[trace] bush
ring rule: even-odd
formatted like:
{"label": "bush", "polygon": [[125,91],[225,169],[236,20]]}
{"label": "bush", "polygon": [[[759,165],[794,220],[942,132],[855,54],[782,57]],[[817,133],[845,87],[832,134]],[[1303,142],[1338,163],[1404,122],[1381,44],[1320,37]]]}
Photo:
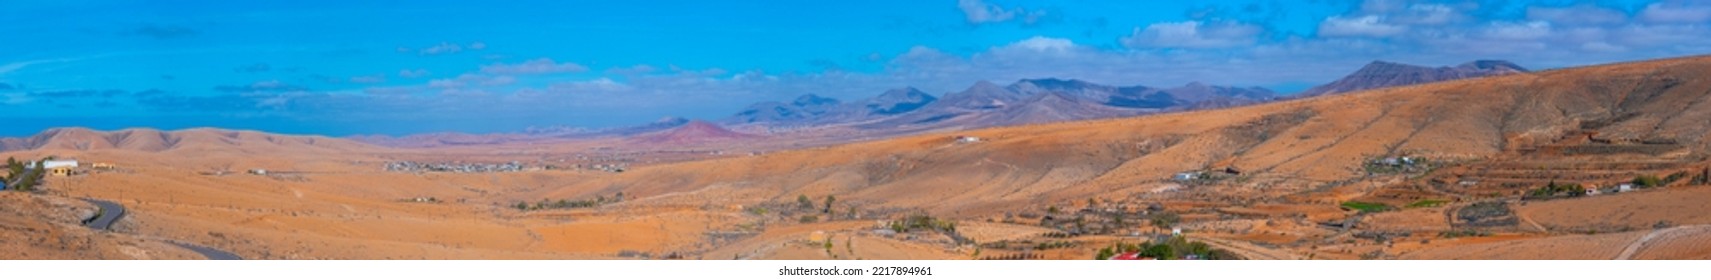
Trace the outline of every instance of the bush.
{"label": "bush", "polygon": [[1663,178],[1660,185],[1668,185],[1681,180],[1682,179],[1687,177],[1688,175],[1685,171],[1672,173]]}
{"label": "bush", "polygon": [[922,214],[911,215],[902,220],[890,222],[889,227],[895,231],[901,233],[916,230],[931,230],[945,232],[956,232],[956,227],[954,222],[949,221]]}
{"label": "bush", "polygon": [[1161,228],[1170,228],[1180,222],[1180,216],[1174,213],[1166,212],[1160,212],[1162,213],[1155,214],[1150,218],[1152,225]]}
{"label": "bush", "polygon": [[1345,209],[1358,210],[1363,213],[1383,212],[1391,209],[1390,206],[1381,203],[1348,201],[1341,204],[1341,207]]}
{"label": "bush", "polygon": [[831,195],[825,197],[823,213],[830,214],[836,198]]}
{"label": "bush", "polygon": [[805,209],[813,209],[814,207],[812,200],[804,194],[798,197],[797,201],[800,208]]}
{"label": "bush", "polygon": [[1561,195],[1565,195],[1571,197],[1575,197],[1584,195],[1586,190],[1583,186],[1576,184],[1558,184],[1553,181],[1544,186],[1533,190],[1528,193],[1528,196],[1535,197],[1548,197]]}
{"label": "bush", "polygon": [[798,221],[801,223],[813,223],[818,222],[819,219],[817,215],[804,215],[800,217],[799,217]]}
{"label": "bush", "polygon": [[1442,206],[1448,202],[1444,200],[1432,199],[1421,199],[1423,200],[1416,201],[1407,205],[1406,208],[1416,208],[1437,207]]}
{"label": "bush", "polygon": [[1650,175],[1640,175],[1635,177],[1632,181],[1633,184],[1638,186],[1645,187],[1655,187],[1661,185],[1661,181],[1658,177]]}

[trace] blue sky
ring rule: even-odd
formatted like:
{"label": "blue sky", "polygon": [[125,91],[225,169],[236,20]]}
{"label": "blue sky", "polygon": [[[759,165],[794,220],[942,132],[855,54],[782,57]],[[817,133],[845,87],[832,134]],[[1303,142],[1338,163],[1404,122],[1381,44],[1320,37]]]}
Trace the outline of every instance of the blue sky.
{"label": "blue sky", "polygon": [[852,101],[887,90],[910,85],[934,94],[960,90],[982,79],[1004,84],[1022,78],[1074,78],[1115,85],[1174,86],[1196,81],[1227,85],[1262,86],[1288,92],[1335,79],[1375,59],[1427,65],[1449,65],[1476,59],[1506,59],[1534,69],[1711,53],[1711,1],[1032,1],[966,0],[958,1],[503,1],[0,1],[0,100],[1,136],[29,135],[50,127],[79,126],[101,129],[148,127],[171,129],[207,126],[306,134],[400,134],[443,131],[504,132],[544,126],[605,127],[644,123],[667,116],[718,119],[752,102],[786,100],[808,92]]}

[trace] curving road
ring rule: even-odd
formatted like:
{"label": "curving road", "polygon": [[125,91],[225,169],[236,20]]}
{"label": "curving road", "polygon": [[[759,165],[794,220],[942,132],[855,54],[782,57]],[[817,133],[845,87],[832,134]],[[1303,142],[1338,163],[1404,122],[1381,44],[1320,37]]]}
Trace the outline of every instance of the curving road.
{"label": "curving road", "polygon": [[114,223],[125,214],[125,208],[114,202],[99,200],[85,198],[83,200],[96,205],[99,209],[96,216],[84,221],[85,225],[91,228],[99,230],[109,230],[112,224]]}
{"label": "curving road", "polygon": [[[99,209],[96,216],[85,220],[84,225],[93,229],[100,230],[110,230],[113,223],[124,216],[126,210],[123,206],[113,202],[94,199],[84,198],[83,200],[96,205]],[[242,260],[242,258],[232,253],[210,248],[182,242],[173,241],[169,241],[169,243],[192,251],[202,255],[209,260]]]}
{"label": "curving road", "polygon": [[242,260],[242,258],[232,253],[188,243],[174,242],[170,242],[170,243],[189,250],[193,251],[202,255],[209,260]]}

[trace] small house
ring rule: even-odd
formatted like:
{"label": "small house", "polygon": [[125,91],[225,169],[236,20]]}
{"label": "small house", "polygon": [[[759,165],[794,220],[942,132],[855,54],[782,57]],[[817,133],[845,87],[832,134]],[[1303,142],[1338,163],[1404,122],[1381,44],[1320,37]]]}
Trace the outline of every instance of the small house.
{"label": "small house", "polygon": [[1108,260],[1150,260],[1153,258],[1144,257],[1140,256],[1140,252],[1127,252],[1110,257]]}
{"label": "small house", "polygon": [[100,162],[92,164],[92,168],[100,170],[111,170],[116,168],[115,164],[109,163],[98,163]]}
{"label": "small house", "polygon": [[1398,166],[1402,164],[1400,159],[1393,157],[1388,157],[1390,158],[1385,158],[1380,160],[1379,163],[1383,165],[1394,166]]}
{"label": "small house", "polygon": [[1201,174],[1200,172],[1182,172],[1180,173],[1176,173],[1172,178],[1173,180],[1178,181],[1191,181],[1199,178]]}
{"label": "small house", "polygon": [[955,142],[965,144],[970,143],[976,143],[982,141],[982,139],[978,137],[974,136],[968,136],[960,135],[955,137]]}
{"label": "small house", "polygon": [[247,172],[250,174],[257,175],[267,175],[268,171],[264,169],[251,169]]}
{"label": "small house", "polygon": [[1629,183],[1622,183],[1622,184],[1617,185],[1616,192],[1628,192],[1633,190],[1633,184]]}

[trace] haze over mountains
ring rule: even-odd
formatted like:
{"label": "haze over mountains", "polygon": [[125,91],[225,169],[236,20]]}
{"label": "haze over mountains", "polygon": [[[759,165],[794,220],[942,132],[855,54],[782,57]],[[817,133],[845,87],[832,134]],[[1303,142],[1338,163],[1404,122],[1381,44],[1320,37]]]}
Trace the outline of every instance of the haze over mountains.
{"label": "haze over mountains", "polygon": [[1023,79],[1003,87],[983,80],[964,90],[937,97],[910,87],[889,90],[875,97],[847,103],[839,100],[810,94],[799,97],[790,103],[776,102],[759,102],[719,122],[726,125],[786,126],[877,123],[873,127],[924,126],[961,127],[982,127],[1118,117],[1178,109],[1221,107],[1269,101],[1277,96],[1269,89],[1214,86],[1197,83],[1171,88],[1156,88],[1144,86],[1113,86],[1072,79]]}
{"label": "haze over mountains", "polygon": [[[836,129],[860,135],[898,135],[945,129],[963,129],[1112,118],[1167,112],[1221,108],[1262,103],[1280,100],[1498,75],[1531,72],[1521,66],[1503,60],[1476,60],[1455,66],[1429,67],[1382,61],[1375,61],[1338,80],[1314,87],[1296,95],[1286,95],[1261,87],[1219,86],[1196,82],[1174,87],[1114,86],[1074,79],[1048,78],[1018,80],[1006,86],[981,80],[963,90],[936,95],[911,87],[894,88],[867,98],[849,101],[806,93],[788,101],[769,101],[754,103],[727,117],[704,124],[722,130],[729,128],[733,133],[759,135],[798,132],[809,128],[816,130]],[[689,124],[692,120],[676,117],[667,117],[655,122],[641,125],[603,129],[564,127],[532,128],[523,132],[479,135],[453,132],[400,136],[370,135],[350,137],[363,142],[398,147],[421,147],[455,145],[474,145],[612,137],[633,138],[643,134],[661,132]]]}
{"label": "haze over mountains", "polygon": [[255,151],[345,151],[368,148],[373,146],[348,139],[333,138],[318,136],[293,136],[251,131],[202,128],[168,131],[144,128],[136,128],[111,131],[100,131],[75,127],[51,129],[30,137],[0,138],[0,151],[49,150],[73,150],[77,151],[116,150],[148,152],[205,151],[212,149]]}

